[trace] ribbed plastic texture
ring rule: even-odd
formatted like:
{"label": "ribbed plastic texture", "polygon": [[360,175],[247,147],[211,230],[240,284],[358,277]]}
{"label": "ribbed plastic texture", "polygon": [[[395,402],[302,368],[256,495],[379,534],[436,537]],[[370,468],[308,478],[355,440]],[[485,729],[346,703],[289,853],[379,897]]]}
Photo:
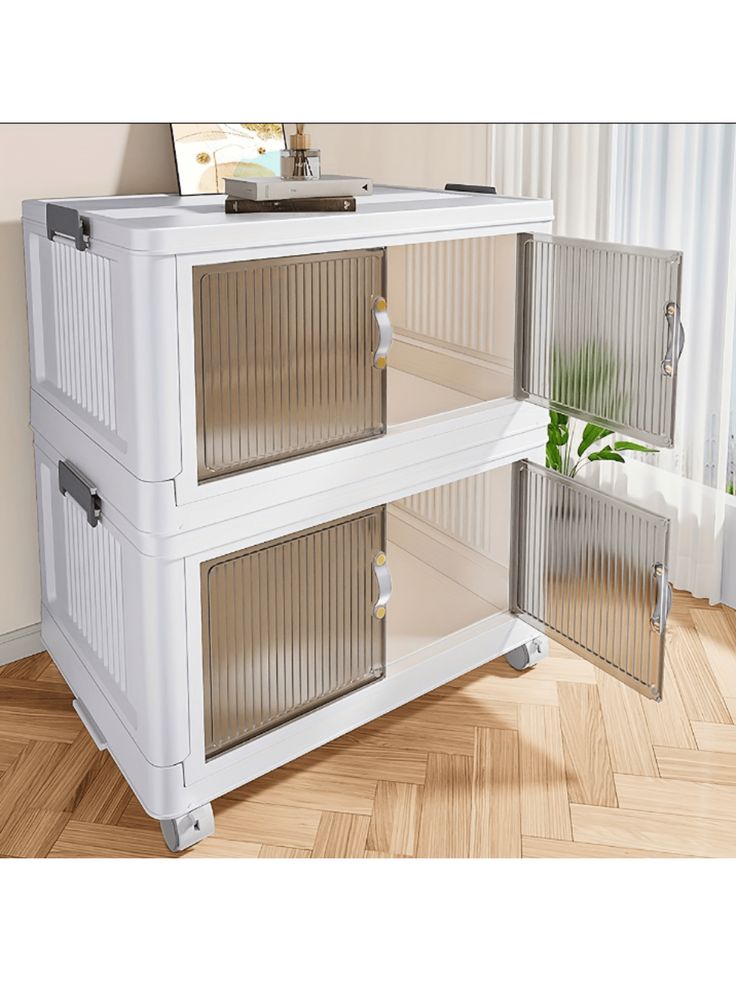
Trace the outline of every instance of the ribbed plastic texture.
{"label": "ribbed plastic texture", "polygon": [[[502,297],[510,297],[510,290],[500,291],[496,275],[500,263],[499,278],[510,281],[513,276],[513,253],[504,242],[499,244],[494,238],[473,239],[423,244],[408,247],[405,251],[405,314],[403,326],[406,331],[427,340],[435,340],[450,348],[510,363],[513,331],[513,311],[504,319]],[[503,268],[506,254],[511,258],[507,268]]]}
{"label": "ribbed plastic texture", "polygon": [[507,471],[493,470],[416,494],[402,500],[398,506],[417,516],[451,538],[496,561],[507,564],[509,543],[508,528],[505,522],[499,522],[499,515],[505,515],[508,506],[509,482]]}
{"label": "ribbed plastic texture", "polygon": [[516,568],[512,589],[512,604],[522,617],[648,697],[658,697],[661,691],[665,636],[654,631],[650,623],[659,596],[654,568],[657,563],[667,566],[668,520],[616,500],[545,469],[526,462],[516,465],[517,540],[514,548]]}
{"label": "ribbed plastic texture", "polygon": [[377,509],[202,565],[204,706],[206,754],[209,758],[382,676],[385,664],[385,622],[371,616],[376,590],[371,564],[373,556],[384,549],[384,508]]}
{"label": "ribbed plastic texture", "polygon": [[56,358],[56,383],[60,391],[112,432],[116,432],[116,414],[113,358],[110,260],[87,251],[81,252],[65,244],[53,243],[51,247],[53,278],[53,293]]}
{"label": "ribbed plastic texture", "polygon": [[537,235],[522,238],[519,257],[521,268],[519,310],[521,334],[520,387],[532,400],[602,424],[617,432],[628,434],[667,447],[673,444],[675,375],[663,372],[662,363],[672,339],[665,313],[668,303],[680,303],[680,254]]}
{"label": "ribbed plastic texture", "polygon": [[314,451],[385,433],[385,373],[371,364],[375,328],[371,311],[372,298],[383,293],[383,250],[363,251],[199,267],[194,270],[195,339],[197,359],[198,473],[200,481]]}
{"label": "ribbed plastic texture", "polygon": [[123,579],[121,545],[102,522],[95,529],[88,524],[85,512],[67,495],[63,500],[68,615],[83,637],[88,647],[107,671],[119,690],[126,693],[124,629],[122,590]]}

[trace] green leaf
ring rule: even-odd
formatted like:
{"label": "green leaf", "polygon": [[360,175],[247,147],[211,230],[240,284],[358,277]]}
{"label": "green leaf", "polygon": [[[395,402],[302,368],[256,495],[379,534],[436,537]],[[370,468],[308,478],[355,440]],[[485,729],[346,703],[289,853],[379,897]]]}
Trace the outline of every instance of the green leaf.
{"label": "green leaf", "polygon": [[554,443],[548,442],[546,446],[546,464],[548,468],[555,470],[559,472],[562,468],[562,459],[558,447]]}
{"label": "green leaf", "polygon": [[550,422],[554,425],[567,426],[569,420],[568,416],[558,412],[554,410],[550,410],[549,414],[550,418]]}
{"label": "green leaf", "polygon": [[584,429],[582,438],[577,451],[581,457],[592,444],[612,434],[612,431],[588,422]]}
{"label": "green leaf", "polygon": [[632,451],[648,453],[659,453],[658,449],[649,447],[630,441],[616,441],[613,445],[613,449],[621,451]]}
{"label": "green leaf", "polygon": [[593,461],[611,461],[623,463],[625,462],[625,458],[618,453],[616,453],[609,445],[596,452],[589,454],[588,460]]}
{"label": "green leaf", "polygon": [[564,445],[568,442],[569,434],[568,429],[551,424],[547,426],[548,440],[556,445]]}

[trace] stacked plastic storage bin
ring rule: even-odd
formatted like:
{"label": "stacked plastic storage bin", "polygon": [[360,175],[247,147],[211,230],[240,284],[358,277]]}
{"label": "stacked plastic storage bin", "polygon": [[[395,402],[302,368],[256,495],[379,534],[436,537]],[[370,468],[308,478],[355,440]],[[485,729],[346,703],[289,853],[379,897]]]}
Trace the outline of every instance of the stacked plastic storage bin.
{"label": "stacked plastic storage bin", "polygon": [[[449,274],[421,318],[455,334],[435,342],[410,331],[393,350],[387,248],[543,230],[552,217],[551,202],[378,188],[354,215],[225,215],[222,199],[163,196],[25,202],[24,221],[32,377],[31,418],[34,433],[43,596],[42,636],[75,696],[75,706],[99,746],[108,748],[147,812],[161,821],[166,842],[177,851],[213,831],[211,800],[475,666],[523,644],[538,651],[541,613],[524,620],[482,602],[483,624],[426,647],[410,637],[399,665],[386,664],[392,586],[387,557],[387,504],[524,457],[544,445],[546,420],[542,409],[513,397],[512,332],[496,331],[503,356],[486,352],[486,312],[472,283],[489,279],[475,256],[452,281],[452,264],[462,251],[447,252]],[[447,298],[463,280],[470,299],[454,329]],[[387,422],[388,358],[401,368],[392,387],[398,423]]]}

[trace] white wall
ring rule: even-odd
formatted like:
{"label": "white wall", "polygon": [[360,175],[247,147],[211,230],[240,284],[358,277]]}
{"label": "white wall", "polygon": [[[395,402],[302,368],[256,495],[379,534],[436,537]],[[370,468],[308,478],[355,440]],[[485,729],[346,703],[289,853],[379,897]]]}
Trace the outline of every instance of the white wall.
{"label": "white wall", "polygon": [[29,198],[176,191],[176,179],[168,125],[7,125],[0,125],[0,158],[3,170],[0,185],[0,336],[2,340],[0,359],[0,459],[3,463],[0,484],[0,635],[40,621],[40,598],[31,433],[29,427],[29,387],[25,287],[20,217],[22,200]]}
{"label": "white wall", "polygon": [[480,184],[487,183],[488,159],[488,125],[479,124],[308,124],[307,129],[312,135],[312,145],[321,149],[323,172],[350,174],[370,177],[376,182],[413,186],[441,188],[448,182],[473,183]]}

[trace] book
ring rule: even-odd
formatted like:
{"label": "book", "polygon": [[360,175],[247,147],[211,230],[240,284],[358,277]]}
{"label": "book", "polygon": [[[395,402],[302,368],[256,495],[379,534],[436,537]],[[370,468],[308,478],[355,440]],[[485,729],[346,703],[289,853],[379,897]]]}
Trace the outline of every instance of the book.
{"label": "book", "polygon": [[229,214],[324,212],[356,212],[356,198],[349,196],[334,197],[292,198],[284,200],[277,200],[257,201],[246,199],[227,197],[225,203],[225,211]]}
{"label": "book", "polygon": [[334,175],[324,175],[318,178],[297,180],[277,178],[225,178],[225,190],[227,195],[234,198],[261,201],[295,198],[357,197],[371,194],[373,186],[371,179]]}

